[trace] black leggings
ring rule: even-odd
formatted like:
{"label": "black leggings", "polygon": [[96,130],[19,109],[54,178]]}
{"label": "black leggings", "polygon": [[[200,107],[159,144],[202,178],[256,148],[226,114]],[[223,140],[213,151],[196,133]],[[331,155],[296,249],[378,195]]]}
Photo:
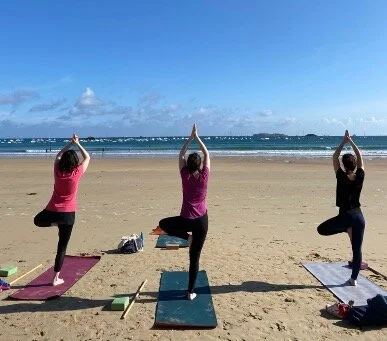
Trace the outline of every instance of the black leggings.
{"label": "black leggings", "polygon": [[189,253],[190,258],[189,275],[188,292],[193,293],[196,280],[199,268],[199,262],[200,256],[206,237],[208,229],[208,216],[206,212],[205,216],[193,219],[188,219],[181,216],[170,217],[163,219],[159,222],[159,227],[169,235],[178,237],[183,239],[188,240],[188,232],[192,232],[192,242]]}
{"label": "black leggings", "polygon": [[352,210],[343,212],[341,211],[338,216],[331,218],[319,225],[317,229],[318,233],[325,236],[332,235],[344,232],[347,232],[348,228],[352,228],[352,250],[353,254],[352,265],[352,273],[351,278],[355,280],[357,279],[360,270],[362,259],[362,250],[361,250],[363,239],[365,227],[365,221],[362,213],[360,209],[352,209]]}
{"label": "black leggings", "polygon": [[[54,221],[56,220],[54,216],[55,212],[48,211],[44,210],[34,217],[34,224],[39,227],[48,227],[54,224],[58,224],[58,231],[59,239],[57,247],[57,252],[55,260],[54,271],[59,272],[63,265],[64,260],[66,253],[67,246],[73,229],[73,224],[67,224]],[[74,214],[72,211],[65,219],[69,218],[70,221],[73,218]],[[60,213],[59,216],[67,216],[63,213]]]}

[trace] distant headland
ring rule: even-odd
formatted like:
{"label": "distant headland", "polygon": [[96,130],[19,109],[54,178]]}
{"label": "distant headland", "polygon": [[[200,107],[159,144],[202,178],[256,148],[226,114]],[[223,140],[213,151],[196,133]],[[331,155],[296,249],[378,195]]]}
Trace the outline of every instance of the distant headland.
{"label": "distant headland", "polygon": [[[259,133],[257,134],[253,134],[252,138],[283,138],[288,137],[288,135],[279,133]],[[306,134],[305,137],[316,137],[319,135],[313,134]]]}

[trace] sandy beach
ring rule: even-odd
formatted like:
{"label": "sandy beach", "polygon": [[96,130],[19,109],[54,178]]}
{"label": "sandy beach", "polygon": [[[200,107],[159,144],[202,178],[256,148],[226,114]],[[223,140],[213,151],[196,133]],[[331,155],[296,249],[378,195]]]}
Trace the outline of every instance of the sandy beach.
{"label": "sandy beach", "polygon": [[[208,192],[209,232],[202,254],[200,267],[208,272],[219,327],[211,330],[165,330],[153,329],[160,273],[167,270],[186,270],[188,263],[187,250],[165,251],[154,248],[156,238],[148,235],[161,218],[179,214],[181,203],[181,187],[176,159],[125,159],[119,160],[93,159],[80,185],[76,221],[67,254],[102,255],[101,261],[61,298],[45,302],[34,302],[5,300],[9,292],[0,292],[0,340],[269,340],[387,340],[387,330],[375,328],[360,330],[329,316],[322,310],[326,304],[336,302],[334,296],[300,265],[300,261],[346,261],[352,256],[347,235],[324,237],[317,235],[316,228],[319,223],[337,214],[335,203],[335,178],[330,159],[253,158],[213,158]],[[53,187],[52,159],[1,159],[0,164],[0,244],[1,264],[17,264],[19,275],[43,262],[43,267],[20,281],[18,287],[27,283],[53,264],[57,240],[57,228],[34,228],[32,218],[48,203]],[[366,224],[363,257],[375,269],[387,275],[387,241],[386,220],[387,194],[386,159],[365,160],[366,177],[361,199]],[[109,305],[115,295],[135,292],[144,279],[148,279],[147,285],[126,320],[120,320],[120,312],[109,311]],[[118,255],[107,252],[116,248],[121,236],[143,231],[145,235],[145,252],[130,255]],[[387,282],[367,271],[361,272],[386,290]]]}

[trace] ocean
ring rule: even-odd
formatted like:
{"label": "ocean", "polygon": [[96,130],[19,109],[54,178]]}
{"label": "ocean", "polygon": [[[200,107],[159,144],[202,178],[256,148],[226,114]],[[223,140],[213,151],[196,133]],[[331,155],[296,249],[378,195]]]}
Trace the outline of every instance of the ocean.
{"label": "ocean", "polygon": [[[343,136],[296,136],[274,137],[238,136],[207,136],[202,138],[210,152],[212,156],[257,156],[276,157],[274,156],[305,158],[319,158],[330,157],[341,140]],[[105,138],[81,139],[81,143],[93,157],[120,158],[153,157],[157,158],[166,157],[176,157],[186,137],[176,136],[174,137],[113,137]],[[54,156],[69,140],[68,138],[15,138],[13,139],[0,139],[0,158],[15,157],[33,157],[38,158]],[[365,157],[372,158],[387,158],[387,136],[357,136],[353,138]],[[192,143],[190,150],[199,150],[197,143]]]}

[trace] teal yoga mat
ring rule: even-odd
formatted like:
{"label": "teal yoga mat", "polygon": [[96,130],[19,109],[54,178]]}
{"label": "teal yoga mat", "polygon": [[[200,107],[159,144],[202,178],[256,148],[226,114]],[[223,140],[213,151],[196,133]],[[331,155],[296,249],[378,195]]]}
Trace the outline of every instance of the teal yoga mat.
{"label": "teal yoga mat", "polygon": [[195,288],[196,297],[192,302],[187,299],[188,276],[188,272],[164,272],[161,274],[160,287],[156,312],[155,322],[155,326],[163,327],[188,328],[186,327],[197,328],[215,328],[217,325],[217,321],[206,271],[199,271]]}
{"label": "teal yoga mat", "polygon": [[342,262],[332,263],[305,262],[301,264],[317,279],[342,302],[347,303],[351,300],[354,300],[354,305],[357,306],[367,305],[367,299],[371,298],[379,294],[387,297],[387,292],[365,277],[359,274],[357,281],[359,283],[356,287],[343,284],[350,278],[352,271],[348,264]]}
{"label": "teal yoga mat", "polygon": [[165,235],[160,235],[158,238],[156,245],[156,248],[166,248],[166,244],[178,244],[179,246],[179,248],[188,247],[188,241],[184,239],[173,236]]}

